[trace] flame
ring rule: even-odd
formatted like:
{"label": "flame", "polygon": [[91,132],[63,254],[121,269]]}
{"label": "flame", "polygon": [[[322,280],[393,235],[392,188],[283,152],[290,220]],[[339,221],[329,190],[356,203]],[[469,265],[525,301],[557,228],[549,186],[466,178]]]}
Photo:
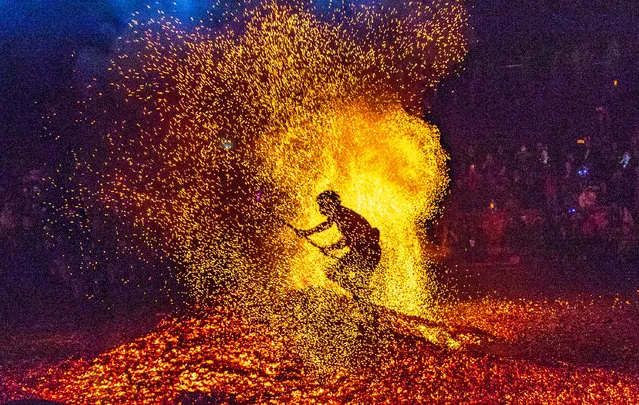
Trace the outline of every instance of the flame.
{"label": "flame", "polygon": [[[293,223],[304,228],[320,222],[322,218],[318,213],[314,197],[327,188],[335,189],[340,193],[344,205],[362,214],[372,225],[380,230],[383,257],[374,280],[376,300],[386,306],[414,314],[423,313],[433,302],[429,294],[437,289],[421,259],[423,255],[420,245],[419,220],[432,214],[447,184],[445,164],[447,157],[439,143],[439,134],[436,128],[406,113],[399,107],[381,112],[373,111],[365,105],[360,104],[350,107],[340,106],[318,120],[312,127],[292,127],[279,136],[270,136],[258,149],[263,153],[273,180],[292,198]],[[292,258],[283,266],[290,269],[289,277],[294,288],[325,286],[324,269],[331,265],[317,252],[300,249],[296,246]],[[326,246],[338,237],[337,231],[317,236],[317,242]]]}
{"label": "flame", "polygon": [[[81,223],[84,232],[104,231],[116,218],[117,254],[136,254],[145,263],[152,263],[154,255],[170,261],[195,298],[206,298],[215,286],[228,285],[254,299],[270,302],[272,291],[313,287],[338,288],[327,280],[323,272],[333,264],[281,224],[286,221],[304,228],[322,220],[313,199],[327,187],[340,192],[345,205],[360,213],[381,231],[383,257],[373,280],[375,301],[416,315],[433,307],[437,288],[422,258],[418,223],[432,215],[447,186],[446,155],[440,145],[438,129],[409,113],[421,96],[416,88],[435,85],[463,58],[467,47],[467,13],[458,2],[404,3],[391,8],[382,6],[356,6],[323,14],[304,4],[265,1],[234,10],[218,11],[192,29],[162,12],[144,24],[137,16],[130,21],[131,33],[124,38],[110,68],[113,78],[110,88],[81,103],[88,134],[98,132],[106,142],[95,150],[74,149],[74,168],[68,182],[58,187],[67,197],[57,210]],[[318,243],[327,243],[339,236],[333,231],[319,236]],[[94,265],[101,250],[86,243]]]}

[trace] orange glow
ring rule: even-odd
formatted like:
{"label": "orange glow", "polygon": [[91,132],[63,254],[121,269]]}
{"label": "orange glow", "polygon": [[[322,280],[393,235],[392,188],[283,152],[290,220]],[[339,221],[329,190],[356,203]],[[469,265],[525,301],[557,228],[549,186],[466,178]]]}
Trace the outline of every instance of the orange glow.
{"label": "orange glow", "polygon": [[[246,317],[237,308],[219,307],[199,310],[187,316],[166,319],[152,333],[113,349],[92,360],[72,360],[53,367],[31,370],[19,385],[6,385],[7,380],[0,379],[0,400],[38,396],[70,405],[100,404],[129,405],[168,403],[184,392],[235,394],[237,403],[369,404],[388,403],[415,403],[442,404],[456,403],[583,404],[632,404],[639,395],[636,373],[615,371],[605,368],[573,365],[542,354],[539,358],[520,358],[535,340],[543,345],[553,338],[571,346],[565,348],[568,354],[576,347],[581,329],[634,313],[637,307],[616,298],[612,303],[604,299],[552,300],[534,301],[485,298],[442,308],[443,323],[431,323],[415,318],[399,318],[390,314],[384,317],[382,331],[368,340],[367,346],[356,355],[365,360],[350,368],[342,367],[322,377],[321,383],[288,336],[272,329],[268,325]],[[421,339],[418,331],[454,336],[460,345],[453,349]],[[606,339],[620,339],[619,344],[606,341],[608,349],[620,356],[624,351],[623,336],[610,336]],[[11,375],[0,370],[0,376]]]}
{"label": "orange glow", "polygon": [[[178,20],[161,13],[146,23],[135,17],[110,69],[113,74],[109,97],[121,100],[121,110],[107,105],[97,114],[104,125],[85,129],[91,136],[102,127],[107,155],[74,149],[74,173],[61,189],[67,200],[55,208],[65,220],[75,221],[88,236],[105,223],[118,222],[118,255],[135,255],[145,266],[159,257],[174,264],[176,277],[189,288],[191,296],[204,300],[215,286],[230,286],[247,299],[268,303],[292,291],[309,288],[339,289],[325,278],[324,271],[333,264],[307,243],[298,239],[282,222],[305,228],[322,219],[313,198],[327,187],[339,191],[345,205],[359,212],[381,231],[382,260],[372,281],[376,302],[413,314],[426,314],[436,306],[437,287],[423,258],[419,224],[433,216],[447,187],[446,155],[439,142],[439,129],[410,114],[424,86],[434,87],[464,58],[467,48],[468,15],[460,2],[398,3],[393,6],[355,6],[348,15],[336,10],[325,16],[302,4],[266,1],[226,14],[221,23],[206,20],[194,29],[186,29]],[[85,273],[98,263],[101,255],[87,243],[89,260],[83,263]],[[92,124],[91,107],[106,95],[101,91],[80,113]],[[316,240],[324,245],[340,235],[329,232]],[[132,108],[138,116],[134,125],[121,117],[131,115]]]}
{"label": "orange glow", "polygon": [[[438,129],[415,115],[424,87],[434,87],[447,75],[452,74],[467,52],[468,13],[459,1],[409,2],[383,6],[354,6],[348,14],[338,10],[322,15],[302,2],[263,1],[224,14],[222,21],[207,20],[190,29],[162,13],[145,23],[134,17],[110,68],[112,81],[109,91],[81,103],[87,136],[104,138],[101,152],[75,149],[73,174],[60,189],[65,195],[64,203],[56,207],[59,221],[77,222],[86,238],[86,260],[81,271],[90,272],[104,259],[95,242],[106,229],[120,256],[136,256],[143,268],[159,258],[171,264],[177,277],[197,302],[205,302],[219,287],[232,292],[247,307],[277,325],[295,324],[286,330],[303,360],[321,372],[350,363],[361,333],[357,325],[365,316],[358,307],[344,313],[343,301],[353,298],[325,275],[337,262],[322,255],[317,247],[297,237],[285,223],[304,229],[323,220],[314,198],[328,188],[338,191],[345,206],[358,212],[380,231],[381,259],[370,281],[373,303],[413,315],[435,317],[440,292],[424,254],[421,224],[433,217],[448,186],[447,156],[441,145]],[[340,237],[335,228],[313,238],[323,247]],[[327,325],[337,322],[336,331],[327,332]],[[103,124],[94,127],[94,113]]]}

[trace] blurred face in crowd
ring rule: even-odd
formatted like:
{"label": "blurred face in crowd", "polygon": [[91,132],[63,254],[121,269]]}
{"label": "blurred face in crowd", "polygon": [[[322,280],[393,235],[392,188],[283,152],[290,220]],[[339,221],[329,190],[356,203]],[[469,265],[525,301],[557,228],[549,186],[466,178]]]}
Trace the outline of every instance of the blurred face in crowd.
{"label": "blurred face in crowd", "polygon": [[549,156],[547,149],[545,149],[545,148],[541,150],[541,159],[544,164],[545,164],[548,162]]}
{"label": "blurred face in crowd", "polygon": [[598,106],[596,109],[597,115],[597,119],[601,122],[603,122],[606,117],[607,113],[606,109],[602,106]]}
{"label": "blurred face in crowd", "polygon": [[469,145],[467,148],[467,155],[470,156],[474,156],[474,149],[473,147]]}
{"label": "blurred face in crowd", "polygon": [[493,163],[493,159],[494,161],[492,154],[488,153],[490,154],[487,154],[486,158],[486,162],[489,163]]}
{"label": "blurred face in crowd", "polygon": [[613,153],[617,153],[619,149],[619,146],[617,142],[612,142],[611,147]]}

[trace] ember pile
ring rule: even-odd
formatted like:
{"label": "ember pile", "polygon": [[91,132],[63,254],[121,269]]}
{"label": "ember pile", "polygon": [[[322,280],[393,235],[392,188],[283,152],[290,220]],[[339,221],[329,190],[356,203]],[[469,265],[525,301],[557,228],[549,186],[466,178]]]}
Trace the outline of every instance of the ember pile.
{"label": "ember pile", "polygon": [[[321,374],[307,367],[291,339],[266,322],[251,320],[238,311],[222,306],[190,311],[188,315],[164,319],[152,333],[106,352],[91,360],[69,360],[53,366],[40,366],[10,380],[6,369],[0,372],[0,400],[40,397],[69,404],[178,404],[180,399],[204,396],[226,403],[425,403],[628,404],[639,398],[637,362],[639,345],[631,333],[636,305],[619,299],[596,298],[567,301],[514,301],[486,299],[459,304],[449,308],[438,322],[428,321],[385,313],[377,333],[359,335],[360,349],[352,355],[358,360]],[[584,346],[583,338],[596,339],[598,345],[609,345],[609,355],[616,353],[618,362],[609,368],[586,361],[581,363],[561,361],[566,353],[556,352],[562,347],[575,351]],[[446,336],[459,345],[440,345],[433,336]],[[550,342],[555,350],[550,356],[544,345]]]}

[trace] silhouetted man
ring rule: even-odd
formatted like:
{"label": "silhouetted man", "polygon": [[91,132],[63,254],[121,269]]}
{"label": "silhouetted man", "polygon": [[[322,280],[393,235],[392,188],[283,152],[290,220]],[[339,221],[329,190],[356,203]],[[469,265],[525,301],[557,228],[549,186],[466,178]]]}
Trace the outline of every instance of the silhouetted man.
{"label": "silhouetted man", "polygon": [[341,239],[333,245],[321,248],[324,253],[328,254],[332,251],[349,248],[348,252],[340,258],[338,263],[334,267],[327,271],[328,278],[335,282],[347,291],[351,293],[356,301],[364,300],[368,304],[370,296],[370,279],[381,257],[381,249],[379,243],[380,234],[378,229],[372,227],[364,217],[352,210],[341,205],[340,196],[334,191],[328,190],[321,193],[316,199],[321,214],[327,217],[326,221],[309,230],[295,230],[299,236],[304,237],[327,230],[334,224],[342,235]]}

